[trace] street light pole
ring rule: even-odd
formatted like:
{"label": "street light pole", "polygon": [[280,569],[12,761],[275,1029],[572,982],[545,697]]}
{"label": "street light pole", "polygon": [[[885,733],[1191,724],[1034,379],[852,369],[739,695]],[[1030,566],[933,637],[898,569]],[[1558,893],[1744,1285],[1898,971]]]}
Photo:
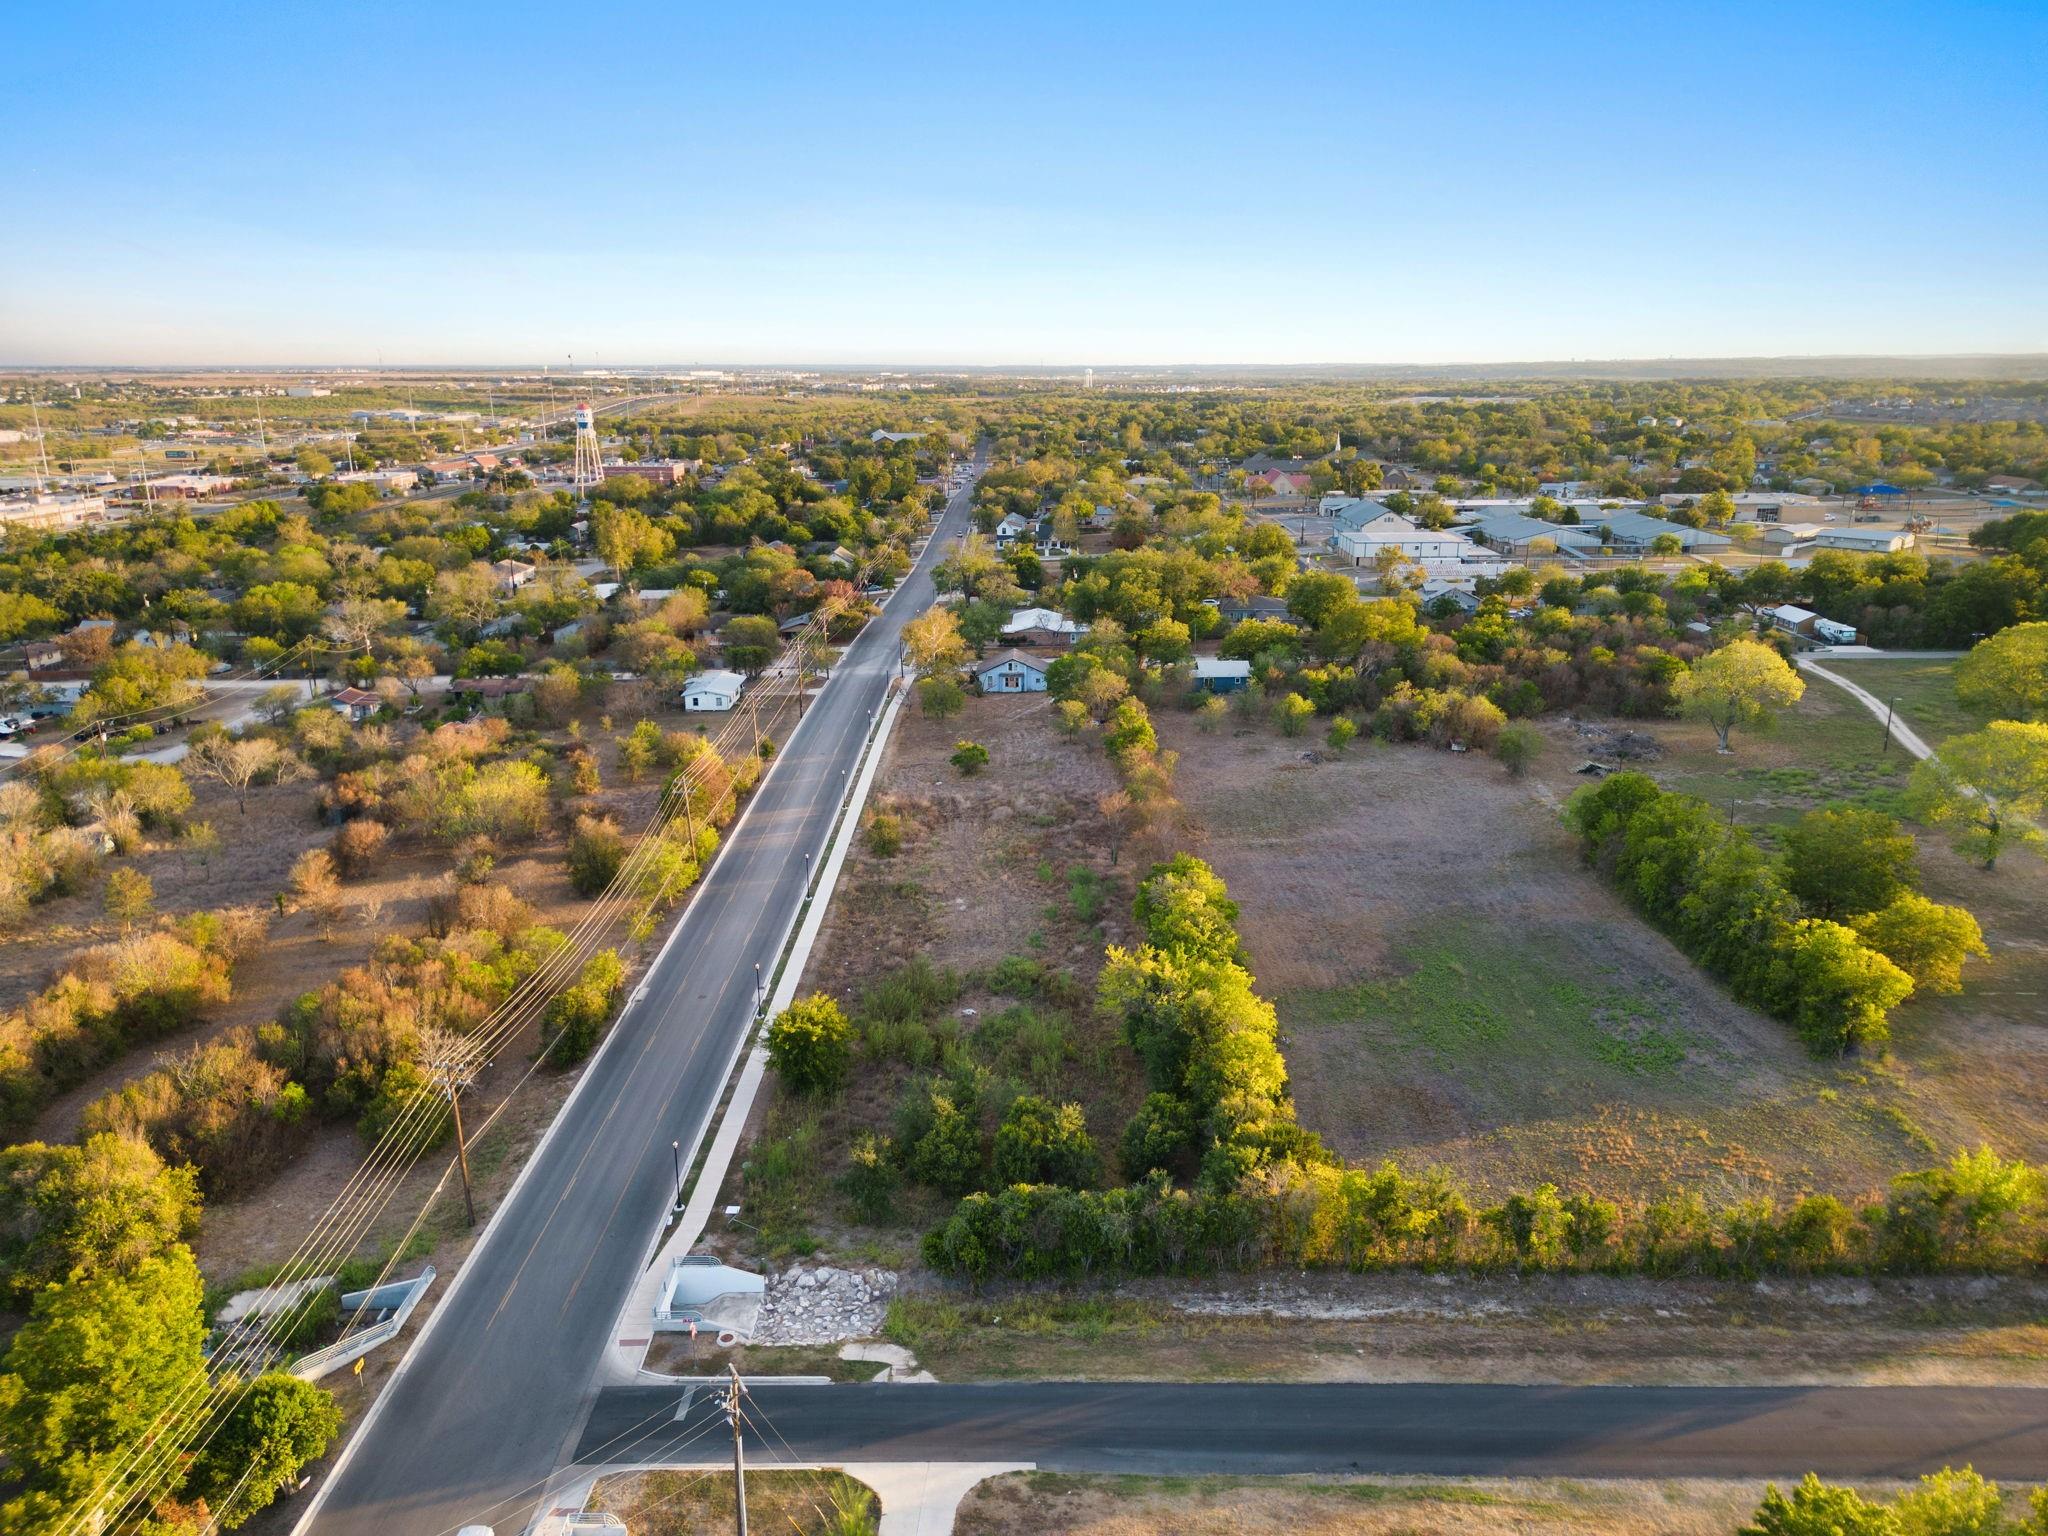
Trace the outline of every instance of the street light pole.
{"label": "street light pole", "polygon": [[682,1198],[682,1171],[680,1165],[680,1140],[672,1140],[672,1161],[674,1169],[675,1191],[672,1206],[680,1206]]}

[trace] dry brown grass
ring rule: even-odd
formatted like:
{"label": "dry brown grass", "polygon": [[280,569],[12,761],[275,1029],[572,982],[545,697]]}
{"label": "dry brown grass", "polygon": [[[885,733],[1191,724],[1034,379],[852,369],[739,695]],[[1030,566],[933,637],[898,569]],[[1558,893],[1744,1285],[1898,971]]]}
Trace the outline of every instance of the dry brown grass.
{"label": "dry brown grass", "polygon": [[1575,1536],[1726,1536],[1752,1512],[1763,1491],[1761,1484],[1699,1481],[1574,1482],[1556,1479],[1270,1478],[1196,1477],[1170,1478],[1084,1476],[1031,1471],[987,1480],[964,1500],[954,1527],[956,1536],[1426,1536],[1501,1536],[1568,1532]]}
{"label": "dry brown grass", "polygon": [[[2038,913],[2048,909],[2048,887],[2031,868],[1989,887],[1937,847],[1924,854],[1930,892],[1978,908],[1999,957],[1975,972],[1963,998],[1915,1000],[1899,1011],[1891,1058],[1814,1063],[1783,1026],[1738,1005],[1583,866],[1556,809],[1582,781],[1571,772],[1588,754],[1567,722],[1549,722],[1550,750],[1527,780],[1510,780],[1493,761],[1409,746],[1356,745],[1338,759],[1262,728],[1202,736],[1182,714],[1157,711],[1162,742],[1181,751],[1180,783],[1200,852],[1230,884],[1260,987],[1276,1000],[1301,1117],[1349,1157],[1449,1165],[1485,1194],[1543,1179],[1629,1195],[1687,1182],[1723,1198],[1820,1188],[1861,1195],[1900,1171],[1981,1141],[2037,1159],[2048,1150],[2048,1033],[2006,994],[2030,992],[2048,968]],[[1781,738],[1743,743],[1733,764],[1713,753],[1705,728],[1648,722],[1669,751],[1648,770],[1678,787],[1711,791],[1739,817],[1760,823],[1833,798],[1882,794],[1899,777],[1830,702],[1810,696]]]}

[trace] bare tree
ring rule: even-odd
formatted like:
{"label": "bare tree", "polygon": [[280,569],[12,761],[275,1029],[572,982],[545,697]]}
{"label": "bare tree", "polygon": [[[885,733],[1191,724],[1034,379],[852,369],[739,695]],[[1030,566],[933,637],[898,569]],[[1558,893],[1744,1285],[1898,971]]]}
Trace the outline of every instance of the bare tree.
{"label": "bare tree", "polygon": [[259,782],[288,782],[305,771],[301,759],[264,736],[238,740],[223,733],[200,738],[190,746],[184,765],[187,771],[222,785],[236,795],[239,813],[245,814],[249,789]]}

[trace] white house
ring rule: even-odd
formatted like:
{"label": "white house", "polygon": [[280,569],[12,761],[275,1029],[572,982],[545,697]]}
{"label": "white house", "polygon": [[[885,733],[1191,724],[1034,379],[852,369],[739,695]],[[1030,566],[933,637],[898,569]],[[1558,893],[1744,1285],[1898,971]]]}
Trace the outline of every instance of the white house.
{"label": "white house", "polygon": [[735,706],[744,685],[744,678],[740,673],[722,669],[710,669],[690,677],[680,691],[684,709],[689,712],[727,712]]}
{"label": "white house", "polygon": [[1018,651],[1004,651],[978,664],[972,669],[979,692],[985,694],[1047,691],[1046,665],[1038,659]]}
{"label": "white house", "polygon": [[530,563],[510,558],[504,558],[492,563],[490,570],[497,581],[501,591],[510,595],[535,579],[536,567]]}
{"label": "white house", "polygon": [[997,547],[1004,547],[1030,533],[1034,526],[1033,521],[1015,512],[1008,514],[995,525],[994,534]]}

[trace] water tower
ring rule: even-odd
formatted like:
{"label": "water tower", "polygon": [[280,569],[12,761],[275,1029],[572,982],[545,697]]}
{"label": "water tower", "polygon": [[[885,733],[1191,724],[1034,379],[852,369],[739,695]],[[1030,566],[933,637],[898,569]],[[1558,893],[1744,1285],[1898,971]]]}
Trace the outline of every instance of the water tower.
{"label": "water tower", "polygon": [[575,419],[576,424],[572,473],[572,481],[579,498],[586,498],[603,480],[601,455],[592,407],[585,402],[576,408]]}

